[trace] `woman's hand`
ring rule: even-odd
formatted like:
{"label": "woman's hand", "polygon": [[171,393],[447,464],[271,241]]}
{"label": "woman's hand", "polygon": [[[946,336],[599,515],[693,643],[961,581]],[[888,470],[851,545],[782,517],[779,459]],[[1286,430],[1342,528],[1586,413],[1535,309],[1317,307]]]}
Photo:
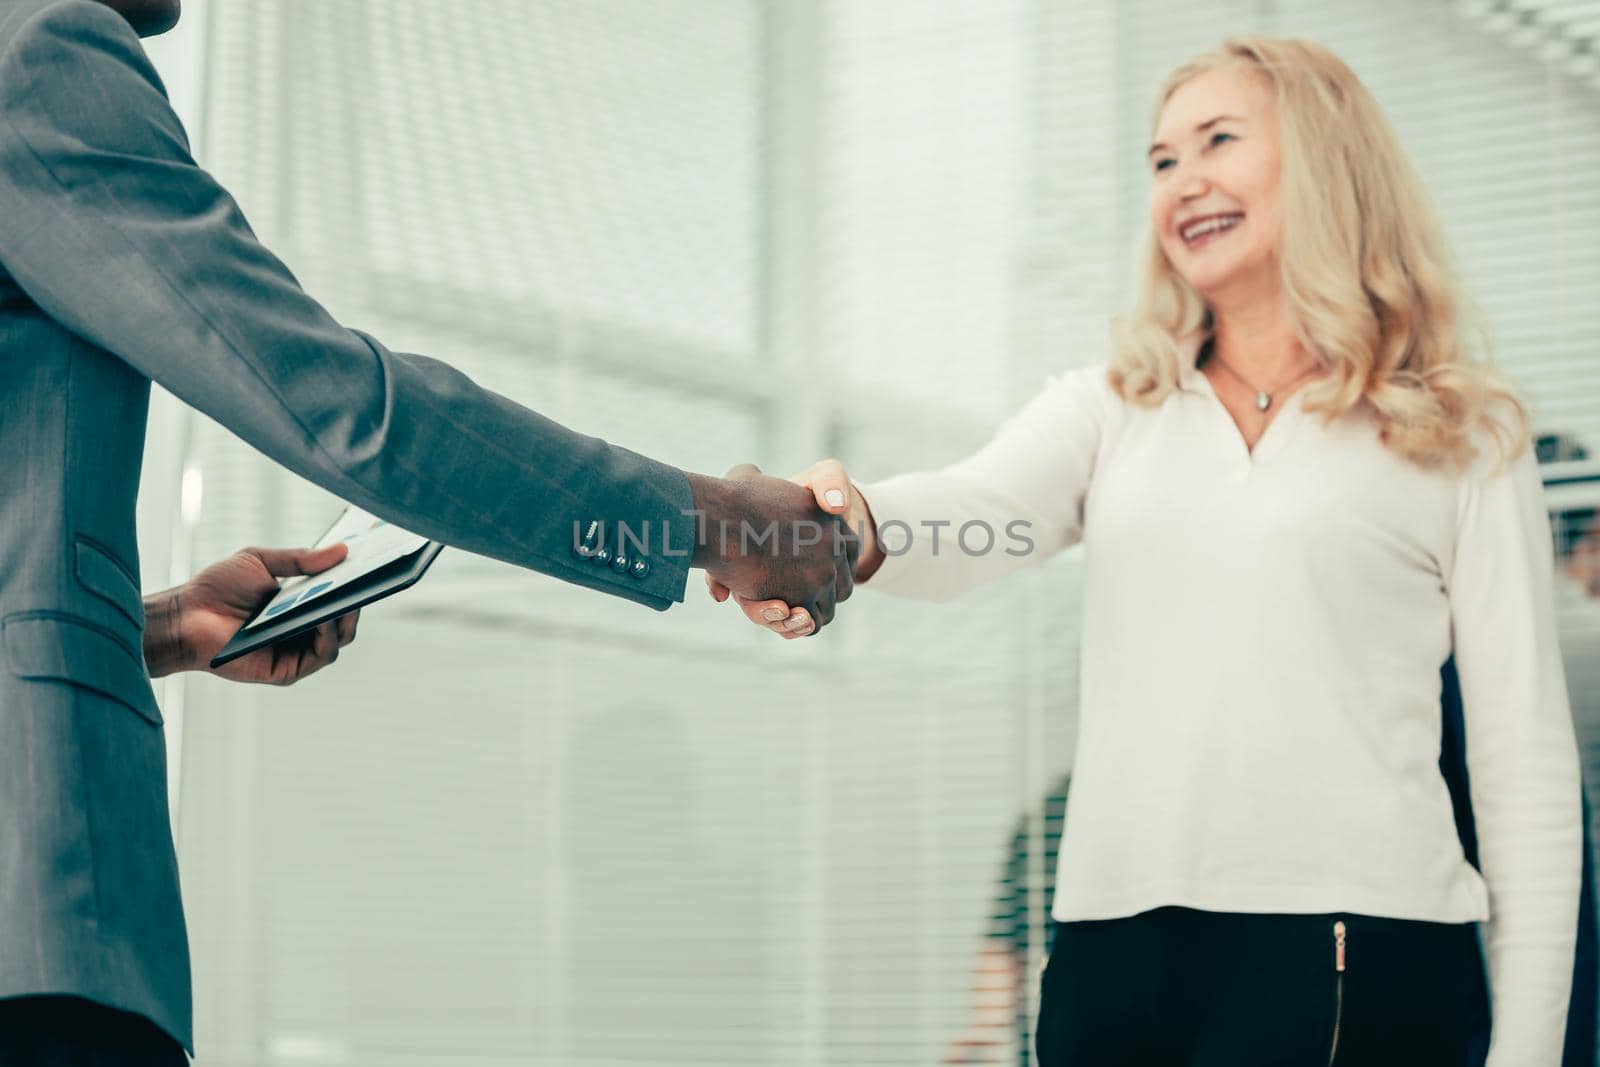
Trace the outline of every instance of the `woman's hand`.
{"label": "woman's hand", "polygon": [[[872,515],[866,501],[850,479],[840,461],[830,459],[820,461],[789,480],[812,490],[818,506],[830,514],[841,517],[853,534],[862,539],[854,576],[856,581],[863,581],[878,569],[884,557],[876,542]],[[706,582],[711,596],[720,603],[732,597],[752,622],[777,634],[787,640],[808,636],[816,631],[815,622],[803,607],[793,608],[782,600],[752,600],[731,592],[728,588],[707,575]]]}
{"label": "woman's hand", "polygon": [[145,654],[153,678],[181,670],[205,670],[232,681],[281,685],[293,684],[336,660],[340,649],[355,639],[359,610],[321,624],[314,630],[232,660],[213,671],[207,665],[250,617],[279,590],[278,577],[319,574],[345,559],[349,549],[342,542],[319,549],[245,549],[197,573],[188,583],[146,600]]}

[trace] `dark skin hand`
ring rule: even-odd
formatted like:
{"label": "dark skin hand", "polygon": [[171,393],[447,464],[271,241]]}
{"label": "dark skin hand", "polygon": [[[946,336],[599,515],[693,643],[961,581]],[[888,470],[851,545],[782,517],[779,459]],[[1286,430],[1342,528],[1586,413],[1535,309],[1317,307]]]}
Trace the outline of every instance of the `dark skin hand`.
{"label": "dark skin hand", "polygon": [[[838,460],[821,460],[789,480],[811,491],[818,508],[841,521],[857,542],[854,546],[852,581],[858,583],[871,579],[886,557],[876,538],[876,526],[870,507]],[[779,598],[767,599],[753,598],[731,589],[707,571],[706,582],[713,599],[720,603],[732,596],[751,621],[789,640],[810,636],[816,628],[804,605],[793,606]]]}
{"label": "dark skin hand", "polygon": [[297,682],[336,660],[340,649],[355,639],[359,610],[322,624],[314,630],[235,659],[212,671],[207,665],[249,618],[278,591],[280,577],[321,573],[344,559],[349,549],[342,543],[319,549],[245,549],[205,569],[180,587],[146,598],[145,656],[152,678],[184,670],[203,670],[232,681],[286,686]]}
{"label": "dark skin hand", "polygon": [[140,37],[152,37],[168,31],[176,25],[181,15],[181,0],[99,0],[123,17]]}
{"label": "dark skin hand", "polygon": [[[763,475],[754,465],[744,464],[731,469],[724,479],[689,474],[696,507],[706,517],[694,552],[693,565],[705,569],[709,577],[735,593],[756,600],[776,599],[806,607],[818,630],[833,619],[837,604],[849,598],[853,587],[852,575],[860,543],[845,536],[849,530],[834,516],[819,508],[811,491],[786,480]],[[767,535],[775,521],[775,534]]]}

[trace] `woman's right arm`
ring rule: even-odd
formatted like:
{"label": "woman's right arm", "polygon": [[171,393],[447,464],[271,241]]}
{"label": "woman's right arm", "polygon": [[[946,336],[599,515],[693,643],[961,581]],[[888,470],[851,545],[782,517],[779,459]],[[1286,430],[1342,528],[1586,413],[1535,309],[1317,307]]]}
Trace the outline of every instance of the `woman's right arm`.
{"label": "woman's right arm", "polygon": [[[1085,497],[1092,478],[1107,419],[1117,400],[1106,380],[1105,366],[1101,364],[1056,376],[976,453],[939,470],[900,475],[876,482],[854,483],[838,461],[824,460],[793,479],[812,488],[819,505],[865,533],[854,580],[896,595],[942,601],[1051,555],[1081,540]],[[805,617],[780,601],[738,601],[750,619],[787,637],[810,633]],[[712,584],[712,596],[724,601],[727,594]]]}

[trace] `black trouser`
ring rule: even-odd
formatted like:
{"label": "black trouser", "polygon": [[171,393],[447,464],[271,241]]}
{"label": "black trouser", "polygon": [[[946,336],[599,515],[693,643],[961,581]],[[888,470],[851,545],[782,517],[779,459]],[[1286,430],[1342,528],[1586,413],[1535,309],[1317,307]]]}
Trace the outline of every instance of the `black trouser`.
{"label": "black trouser", "polygon": [[[1267,915],[1218,913],[1167,907],[1123,919],[1059,923],[1042,983],[1037,1039],[1039,1067],[1326,1067],[1464,1067],[1486,1044],[1485,980],[1476,932],[1472,924],[1442,924],[1353,915]],[[1344,970],[1339,972],[1335,924],[1344,923]]]}
{"label": "black trouser", "polygon": [[187,1056],[177,1041],[142,1016],[117,1011],[84,999],[67,996],[32,996],[0,1000],[0,1067],[187,1067]]}

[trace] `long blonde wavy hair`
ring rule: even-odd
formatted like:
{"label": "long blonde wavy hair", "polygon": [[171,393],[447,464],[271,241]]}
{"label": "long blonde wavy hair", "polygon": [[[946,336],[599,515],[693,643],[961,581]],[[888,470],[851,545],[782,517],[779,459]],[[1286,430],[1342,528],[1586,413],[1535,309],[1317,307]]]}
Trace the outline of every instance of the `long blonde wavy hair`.
{"label": "long blonde wavy hair", "polygon": [[[1462,294],[1432,206],[1380,107],[1352,71],[1326,48],[1305,40],[1241,36],[1179,67],[1166,79],[1157,100],[1156,117],[1175,91],[1194,76],[1227,64],[1244,64],[1265,77],[1275,95],[1280,126],[1282,227],[1278,256],[1284,292],[1293,309],[1301,342],[1330,374],[1306,388],[1305,407],[1332,419],[1366,400],[1387,448],[1425,467],[1469,464],[1479,451],[1473,440],[1481,429],[1497,444],[1503,463],[1515,458],[1528,443],[1528,412],[1511,384],[1489,365],[1487,331]],[[1155,406],[1175,389],[1181,345],[1211,333],[1211,313],[1201,295],[1177,273],[1152,233],[1143,257],[1137,304],[1132,314],[1115,322],[1109,383],[1128,401]]]}

